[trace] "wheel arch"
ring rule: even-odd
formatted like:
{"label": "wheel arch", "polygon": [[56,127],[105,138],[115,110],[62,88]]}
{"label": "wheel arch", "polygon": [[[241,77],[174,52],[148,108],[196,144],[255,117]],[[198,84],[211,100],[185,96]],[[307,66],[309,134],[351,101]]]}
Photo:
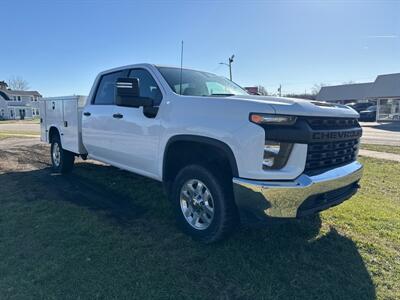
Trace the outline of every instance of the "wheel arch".
{"label": "wheel arch", "polygon": [[58,128],[57,127],[57,126],[52,125],[49,127],[48,134],[48,139],[49,143],[52,143],[53,139],[56,134],[58,134],[58,135],[61,140],[61,134]]}
{"label": "wheel arch", "polygon": [[193,135],[177,135],[170,138],[167,143],[164,151],[162,169],[162,178],[165,183],[170,179],[169,176],[169,169],[171,165],[168,158],[171,158],[171,149],[174,149],[174,146],[180,143],[184,143],[187,145],[195,146],[196,145],[203,145],[207,146],[207,150],[215,151],[224,157],[227,161],[231,171],[233,177],[238,177],[238,169],[236,160],[233,152],[229,145],[217,139],[212,138],[203,136]]}

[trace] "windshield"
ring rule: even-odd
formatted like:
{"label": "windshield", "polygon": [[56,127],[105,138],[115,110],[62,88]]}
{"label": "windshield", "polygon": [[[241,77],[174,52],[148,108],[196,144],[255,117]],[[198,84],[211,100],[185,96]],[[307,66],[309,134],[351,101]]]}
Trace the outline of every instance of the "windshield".
{"label": "windshield", "polygon": [[249,95],[246,91],[236,84],[229,80],[211,73],[186,69],[182,69],[182,86],[180,83],[181,73],[181,69],[170,67],[158,67],[158,69],[173,91],[178,94],[194,96],[224,96],[245,95]]}

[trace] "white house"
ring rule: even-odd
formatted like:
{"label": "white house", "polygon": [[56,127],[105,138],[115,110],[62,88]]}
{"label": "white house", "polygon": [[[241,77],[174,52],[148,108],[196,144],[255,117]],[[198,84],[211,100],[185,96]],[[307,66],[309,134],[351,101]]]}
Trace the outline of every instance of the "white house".
{"label": "white house", "polygon": [[35,91],[19,91],[8,89],[8,85],[4,81],[0,81],[0,119],[31,119],[40,116],[39,104],[39,100],[42,96],[39,92]]}
{"label": "white house", "polygon": [[0,120],[3,119],[5,119],[5,117],[7,109],[7,103],[5,99],[4,100],[2,96],[1,95],[0,93]]}

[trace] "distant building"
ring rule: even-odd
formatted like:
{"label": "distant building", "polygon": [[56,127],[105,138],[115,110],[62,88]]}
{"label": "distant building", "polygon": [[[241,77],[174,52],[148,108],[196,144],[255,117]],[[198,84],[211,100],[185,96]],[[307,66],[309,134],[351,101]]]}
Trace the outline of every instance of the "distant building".
{"label": "distant building", "polygon": [[39,104],[39,100],[42,96],[39,92],[35,91],[19,91],[8,89],[7,83],[3,81],[0,81],[0,119],[30,119],[40,116]]}
{"label": "distant building", "polygon": [[377,120],[382,121],[400,121],[400,73],[393,74],[379,75],[376,79],[373,86],[370,91],[367,98],[370,100],[377,100]]}
{"label": "distant building", "polygon": [[332,102],[346,104],[353,102],[375,101],[377,104],[377,121],[400,121],[400,73],[391,74],[379,75],[374,82],[354,84],[350,84],[322,87],[316,98],[321,101]]}
{"label": "distant building", "polygon": [[244,87],[245,90],[250,94],[255,95],[259,95],[259,87],[257,86],[253,86],[255,87]]}
{"label": "distant building", "polygon": [[368,83],[346,84],[342,85],[330,86],[326,86],[322,87],[318,94],[317,93],[316,99],[320,101],[331,102],[346,104],[350,103],[355,102],[365,101],[370,90],[374,83],[370,82]]}

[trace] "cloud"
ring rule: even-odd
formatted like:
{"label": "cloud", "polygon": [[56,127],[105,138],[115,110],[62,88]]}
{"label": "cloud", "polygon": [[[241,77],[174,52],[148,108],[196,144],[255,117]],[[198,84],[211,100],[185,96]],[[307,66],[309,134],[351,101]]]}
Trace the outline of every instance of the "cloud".
{"label": "cloud", "polygon": [[367,36],[367,38],[372,39],[386,39],[384,38],[395,39],[400,37],[398,35],[390,34],[386,34],[382,35],[371,35]]}

